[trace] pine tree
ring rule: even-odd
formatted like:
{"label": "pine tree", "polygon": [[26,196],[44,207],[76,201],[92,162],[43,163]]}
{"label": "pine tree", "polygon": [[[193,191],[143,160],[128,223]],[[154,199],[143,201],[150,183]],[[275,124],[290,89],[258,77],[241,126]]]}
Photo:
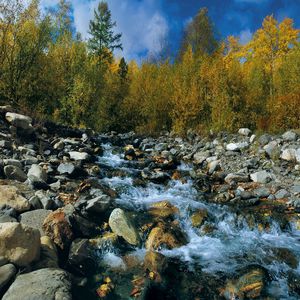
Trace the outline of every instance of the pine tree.
{"label": "pine tree", "polygon": [[89,49],[92,53],[98,56],[101,60],[106,58],[111,61],[112,57],[112,52],[116,49],[122,49],[121,36],[123,35],[119,33],[117,34],[114,33],[113,29],[117,24],[111,20],[111,13],[108,7],[107,3],[103,1],[99,3],[97,10],[94,10],[94,20],[90,21],[89,29],[89,33],[91,36],[88,43]]}
{"label": "pine tree", "polygon": [[208,15],[208,8],[202,8],[188,25],[185,29],[183,36],[179,53],[179,57],[182,58],[188,49],[189,46],[191,46],[192,50],[196,55],[207,54],[212,54],[216,50],[218,46],[218,42],[216,37],[214,25]]}

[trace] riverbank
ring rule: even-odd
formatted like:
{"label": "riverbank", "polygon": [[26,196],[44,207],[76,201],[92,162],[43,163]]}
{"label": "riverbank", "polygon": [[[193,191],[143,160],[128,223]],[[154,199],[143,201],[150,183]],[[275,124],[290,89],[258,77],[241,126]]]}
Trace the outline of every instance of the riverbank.
{"label": "riverbank", "polygon": [[0,119],[1,134],[0,237],[0,291],[6,300],[19,299],[127,299],[131,297],[137,299],[298,299],[300,294],[300,241],[300,135],[293,131],[275,136],[268,135],[254,136],[249,129],[240,129],[236,134],[218,133],[206,138],[190,133],[186,139],[166,134],[157,138],[141,137],[131,133],[119,135],[115,133],[93,136],[88,132],[60,127],[54,124],[34,125],[29,117],[12,113],[10,108],[2,107]]}

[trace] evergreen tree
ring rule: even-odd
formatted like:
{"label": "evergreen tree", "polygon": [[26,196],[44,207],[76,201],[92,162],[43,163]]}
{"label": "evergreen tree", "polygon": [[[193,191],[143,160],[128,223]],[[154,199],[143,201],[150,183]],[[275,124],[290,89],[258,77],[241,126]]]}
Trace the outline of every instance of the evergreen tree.
{"label": "evergreen tree", "polygon": [[216,50],[218,46],[218,42],[216,37],[215,30],[214,26],[208,14],[208,9],[203,7],[187,26],[185,29],[182,40],[181,45],[179,52],[179,56],[181,59],[188,49],[190,45],[194,54],[212,54]]}
{"label": "evergreen tree", "polygon": [[111,61],[112,57],[112,52],[116,49],[122,49],[121,36],[123,35],[119,33],[117,34],[114,33],[113,29],[117,24],[111,20],[111,13],[108,7],[107,3],[103,1],[99,3],[97,10],[94,10],[94,20],[90,21],[89,29],[89,33],[91,36],[88,43],[89,49],[92,53],[100,57],[100,59],[107,58]]}

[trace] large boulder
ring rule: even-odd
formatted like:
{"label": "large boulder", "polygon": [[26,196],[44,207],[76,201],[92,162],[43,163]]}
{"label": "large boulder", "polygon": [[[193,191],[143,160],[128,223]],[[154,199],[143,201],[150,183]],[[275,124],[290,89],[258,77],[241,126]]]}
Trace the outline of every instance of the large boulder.
{"label": "large boulder", "polygon": [[32,124],[31,126],[32,120],[30,117],[15,113],[9,112],[7,112],[5,116],[7,121],[12,125],[18,128],[20,128],[26,130],[31,130],[32,128]]}
{"label": "large boulder", "polygon": [[11,286],[5,294],[3,300],[68,300],[72,300],[71,291],[71,284],[70,275],[66,272],[60,269],[46,268],[25,274],[19,275]]}
{"label": "large boulder", "polygon": [[18,212],[24,212],[29,210],[30,208],[30,204],[26,198],[22,196],[17,187],[9,185],[0,185],[0,205],[7,205],[13,208]]}
{"label": "large boulder", "polygon": [[24,182],[27,180],[27,176],[23,171],[23,170],[18,167],[14,165],[8,165],[4,167],[4,172],[5,176],[9,179],[18,181],[23,182]]}
{"label": "large boulder", "polygon": [[134,245],[138,245],[140,242],[140,238],[138,233],[131,220],[130,219],[122,209],[118,208],[117,208],[112,211],[112,212],[109,218],[109,225],[113,232],[125,239],[129,244]]}
{"label": "large boulder", "polygon": [[43,227],[43,225],[44,221],[51,212],[50,210],[40,209],[36,209],[38,210],[29,211],[22,214],[21,214],[20,218],[20,222],[25,225],[38,229],[40,232],[41,236],[45,235],[45,234],[42,227]]}
{"label": "large boulder", "polygon": [[40,234],[38,230],[19,223],[14,223],[11,222],[7,223],[0,223],[0,256],[7,258],[11,262],[19,266],[26,266],[39,258],[40,252]]}

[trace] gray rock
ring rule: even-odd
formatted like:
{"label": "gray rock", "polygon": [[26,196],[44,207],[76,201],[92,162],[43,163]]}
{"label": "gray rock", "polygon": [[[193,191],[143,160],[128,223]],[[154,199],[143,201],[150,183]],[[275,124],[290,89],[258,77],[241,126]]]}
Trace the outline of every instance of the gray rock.
{"label": "gray rock", "polygon": [[257,136],[253,134],[253,136],[252,134],[249,140],[249,141],[251,144],[255,141],[256,137]]}
{"label": "gray rock", "polygon": [[261,188],[254,189],[253,192],[254,196],[258,197],[259,198],[267,198],[270,194],[270,190],[268,188],[264,187],[259,187]]}
{"label": "gray rock", "polygon": [[4,173],[7,178],[12,180],[16,180],[21,182],[25,182],[27,180],[27,176],[23,171],[23,170],[16,166],[12,165],[8,165],[4,167]]}
{"label": "gray rock", "polygon": [[289,148],[290,149],[286,149],[282,151],[281,156],[280,154],[281,159],[288,161],[296,161],[296,151],[295,149]]}
{"label": "gray rock", "polygon": [[242,142],[240,143],[231,143],[227,145],[226,146],[226,150],[229,151],[239,151],[244,149],[250,146],[249,145],[247,142]]}
{"label": "gray rock", "polygon": [[283,189],[281,189],[275,193],[275,198],[278,199],[288,198],[290,195],[290,194],[287,190]]}
{"label": "gray rock", "polygon": [[15,113],[7,112],[5,116],[6,120],[14,126],[18,128],[21,128],[27,130],[32,128],[31,122],[32,124],[32,120],[30,117]]}
{"label": "gray rock", "polygon": [[62,141],[59,141],[55,143],[53,147],[55,150],[59,150],[60,151],[64,149],[65,145],[66,144]]}
{"label": "gray rock", "polygon": [[260,145],[264,146],[265,145],[269,143],[272,139],[270,135],[269,134],[265,134],[261,136],[260,135],[259,141],[258,139]]}
{"label": "gray rock", "polygon": [[259,171],[250,175],[251,180],[254,182],[265,184],[274,180],[275,179],[275,175],[271,173],[264,170],[263,171]]}
{"label": "gray rock", "polygon": [[109,196],[105,195],[102,195],[90,200],[88,200],[87,205],[85,209],[88,212],[96,214],[101,213],[103,213],[107,211],[111,205],[112,204],[112,200]]}
{"label": "gray rock", "polygon": [[297,134],[295,132],[291,131],[289,131],[285,132],[282,136],[282,138],[286,141],[296,141],[297,137]]}
{"label": "gray rock", "polygon": [[295,156],[296,161],[299,163],[300,163],[300,149],[299,147],[296,151]]}
{"label": "gray rock", "polygon": [[67,174],[71,175],[75,170],[75,166],[71,163],[61,163],[58,167],[57,171],[61,174]]}
{"label": "gray rock", "polygon": [[19,266],[27,266],[32,262],[38,259],[40,254],[40,234],[38,230],[18,223],[0,223],[0,256],[7,258],[11,262]]}
{"label": "gray rock", "polygon": [[231,173],[227,175],[224,180],[225,180],[225,182],[229,184],[239,182],[249,182],[249,176],[247,174],[239,173]]}
{"label": "gray rock", "polygon": [[195,153],[193,157],[195,162],[195,163],[200,164],[204,162],[210,155],[209,151],[203,151]]}
{"label": "gray rock", "polygon": [[84,152],[70,151],[69,154],[71,159],[77,161],[79,160],[84,161],[88,161],[90,159],[90,155],[88,153]]}
{"label": "gray rock", "polygon": [[300,184],[296,184],[292,186],[290,190],[291,190],[292,193],[296,195],[296,194],[300,194]]}
{"label": "gray rock", "polygon": [[12,165],[17,167],[21,169],[22,169],[22,164],[19,160],[13,159],[5,159],[4,158],[3,163],[5,166],[8,165]]}
{"label": "gray rock", "polygon": [[12,264],[7,264],[5,265],[0,267],[0,294],[2,293],[5,287],[12,279],[16,274],[17,270],[15,266]]}
{"label": "gray rock", "polygon": [[54,199],[50,196],[52,196],[50,193],[40,190],[35,193],[35,194],[39,199],[40,203],[42,204],[42,208],[48,210],[52,210],[57,208],[57,206]]}
{"label": "gray rock", "polygon": [[119,208],[115,208],[112,212],[109,218],[109,225],[114,233],[124,238],[129,244],[134,245],[138,245],[140,242],[140,238],[138,233],[136,229],[129,218],[123,210]]}
{"label": "gray rock", "polygon": [[280,156],[280,149],[278,143],[275,141],[271,141],[271,142],[264,146],[263,148],[268,156],[269,157],[274,160],[278,159]]}
{"label": "gray rock", "polygon": [[47,180],[47,174],[45,170],[40,166],[36,164],[33,164],[29,170],[27,176],[27,177],[33,181],[37,181],[46,182]]}
{"label": "gray rock", "polygon": [[20,217],[20,223],[31,227],[39,230],[42,237],[45,234],[42,228],[43,223],[46,218],[51,212],[50,210],[40,209],[36,209],[38,210],[35,210],[23,213]]}
{"label": "gray rock", "polygon": [[247,128],[240,128],[238,132],[239,134],[245,136],[249,136],[251,132],[251,130]]}
{"label": "gray rock", "polygon": [[5,294],[3,300],[68,300],[72,300],[71,291],[71,284],[70,275],[66,272],[60,269],[46,268],[25,274],[19,275],[11,286]]}

